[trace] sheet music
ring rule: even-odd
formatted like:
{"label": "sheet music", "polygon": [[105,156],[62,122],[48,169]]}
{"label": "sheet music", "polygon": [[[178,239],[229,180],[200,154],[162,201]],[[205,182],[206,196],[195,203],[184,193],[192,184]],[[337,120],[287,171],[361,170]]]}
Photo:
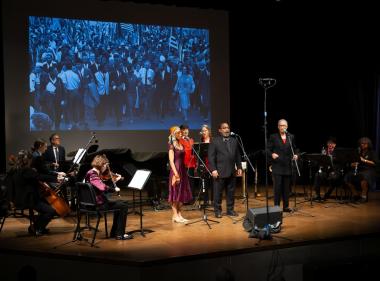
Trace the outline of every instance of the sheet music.
{"label": "sheet music", "polygon": [[142,190],[151,173],[151,171],[147,170],[137,170],[134,175],[131,181],[128,185],[128,187],[137,189]]}
{"label": "sheet music", "polygon": [[74,158],[73,163],[76,164],[80,163],[80,162],[82,159],[84,155],[86,150],[83,148],[79,148]]}

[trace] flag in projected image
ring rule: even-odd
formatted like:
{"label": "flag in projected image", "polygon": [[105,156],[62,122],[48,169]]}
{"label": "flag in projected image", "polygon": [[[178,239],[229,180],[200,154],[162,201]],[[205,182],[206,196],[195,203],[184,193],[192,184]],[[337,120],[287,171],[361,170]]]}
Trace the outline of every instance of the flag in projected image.
{"label": "flag in projected image", "polygon": [[132,24],[120,23],[120,25],[121,29],[126,31],[128,32],[132,32],[130,33],[134,32],[133,26]]}
{"label": "flag in projected image", "polygon": [[178,50],[178,43],[177,39],[173,36],[170,36],[169,41],[169,47],[170,47],[174,48]]}

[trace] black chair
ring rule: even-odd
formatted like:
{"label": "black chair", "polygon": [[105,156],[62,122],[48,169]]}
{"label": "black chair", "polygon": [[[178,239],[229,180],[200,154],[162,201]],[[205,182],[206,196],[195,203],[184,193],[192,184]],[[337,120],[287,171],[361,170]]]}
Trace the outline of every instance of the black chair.
{"label": "black chair", "polygon": [[96,199],[96,193],[94,188],[91,184],[87,183],[78,182],[75,184],[77,196],[77,224],[73,239],[74,240],[81,240],[77,238],[81,236],[81,230],[89,226],[83,227],[80,226],[82,214],[85,214],[88,219],[92,215],[97,215],[97,220],[95,228],[92,230],[94,231],[91,243],[91,248],[94,244],[95,239],[98,231],[99,223],[102,216],[104,216],[105,224],[106,238],[108,238],[107,217],[107,213],[112,213],[119,210],[117,209],[108,209],[103,206],[97,204]]}
{"label": "black chair", "polygon": [[9,214],[8,213],[8,206],[7,202],[0,202],[0,232],[1,232],[5,221]]}

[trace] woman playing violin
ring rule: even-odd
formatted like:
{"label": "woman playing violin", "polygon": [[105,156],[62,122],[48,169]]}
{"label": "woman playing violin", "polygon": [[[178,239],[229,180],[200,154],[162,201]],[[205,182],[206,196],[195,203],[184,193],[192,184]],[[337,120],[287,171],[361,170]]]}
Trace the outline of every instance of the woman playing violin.
{"label": "woman playing violin", "polygon": [[113,182],[117,182],[121,179],[120,175],[111,173],[108,166],[109,162],[105,155],[96,155],[91,164],[92,168],[87,173],[85,179],[86,182],[91,184],[94,188],[96,193],[96,198],[97,204],[103,206],[108,209],[118,209],[119,211],[114,211],[113,224],[111,230],[111,237],[114,237],[118,240],[126,240],[134,238],[132,235],[125,233],[126,225],[127,221],[128,207],[127,202],[119,200],[113,201],[108,199],[105,193],[108,192],[119,192],[120,190],[116,185],[110,186],[106,185],[106,184],[102,178],[106,173],[107,169],[110,176],[114,176]]}

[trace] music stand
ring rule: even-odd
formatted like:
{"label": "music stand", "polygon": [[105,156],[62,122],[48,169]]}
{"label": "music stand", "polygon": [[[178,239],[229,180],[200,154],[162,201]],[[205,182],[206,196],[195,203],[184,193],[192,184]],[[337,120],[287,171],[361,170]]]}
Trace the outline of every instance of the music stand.
{"label": "music stand", "polygon": [[312,198],[313,189],[312,178],[312,165],[313,163],[317,165],[318,166],[322,166],[324,167],[333,165],[331,156],[326,155],[318,153],[309,153],[311,154],[307,154],[303,155],[303,159],[304,159],[308,162],[309,174],[309,180],[310,194],[310,199],[305,201],[310,201],[310,205],[312,206],[313,199]]}
{"label": "music stand", "polygon": [[357,149],[349,148],[336,148],[334,151],[334,156],[333,158],[334,162],[341,164],[352,163],[356,162],[360,162],[360,157],[358,152]]}
{"label": "music stand", "polygon": [[140,170],[136,170],[136,171],[129,184],[128,185],[129,188],[135,189],[139,191],[140,211],[140,229],[128,232],[128,234],[131,234],[136,232],[140,232],[143,237],[145,237],[145,232],[150,233],[155,231],[152,230],[143,228],[143,223],[142,218],[143,214],[142,209],[142,191],[152,172],[149,170],[142,169]]}
{"label": "music stand", "polygon": [[204,221],[211,230],[211,227],[208,221],[210,221],[216,223],[220,223],[219,221],[208,219],[208,217],[206,213],[207,207],[206,209],[205,195],[206,193],[205,178],[207,175],[211,177],[211,173],[202,159],[202,155],[204,160],[207,156],[208,152],[209,143],[194,143],[192,147],[193,151],[193,152],[196,156],[198,161],[197,170],[198,175],[201,180],[201,188],[202,192],[203,204],[200,205],[200,208],[203,209],[203,214],[202,218],[185,224],[188,225],[202,221]]}
{"label": "music stand", "polygon": [[[351,164],[352,163],[359,162],[360,164],[360,157],[358,152],[357,149],[349,148],[335,148],[334,151],[333,161],[341,167],[344,167],[347,163]],[[338,193],[336,189],[336,200],[338,197]],[[342,177],[343,175],[343,169],[342,171]]]}
{"label": "music stand", "polygon": [[200,188],[196,199],[193,205],[194,207],[198,201],[198,205],[197,209],[200,209],[202,205],[201,200],[201,196],[203,199],[204,205],[205,203],[205,198],[206,192],[206,185],[203,186],[202,179],[203,181],[209,172],[209,174],[211,178],[211,174],[208,170],[204,161],[207,157],[208,153],[208,149],[209,143],[201,143],[197,142],[192,144],[192,152],[193,158],[196,158],[196,167],[194,173],[194,178],[200,179],[201,181],[201,188]]}

